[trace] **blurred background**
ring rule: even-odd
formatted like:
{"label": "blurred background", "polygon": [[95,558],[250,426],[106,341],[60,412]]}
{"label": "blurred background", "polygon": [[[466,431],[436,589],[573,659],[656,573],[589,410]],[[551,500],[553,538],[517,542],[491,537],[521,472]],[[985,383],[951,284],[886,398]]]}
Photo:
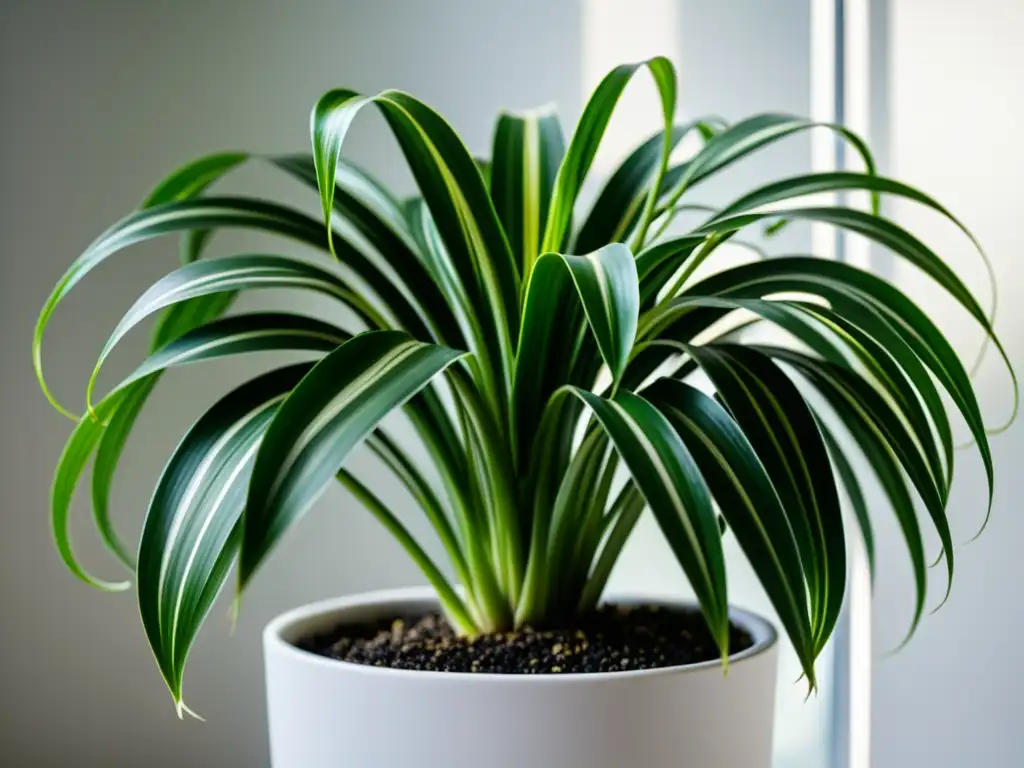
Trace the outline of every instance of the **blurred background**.
{"label": "blurred background", "polygon": [[[226,148],[272,153],[308,149],[308,110],[323,91],[339,85],[370,92],[393,86],[412,92],[447,116],[475,153],[488,154],[495,112],[555,102],[568,131],[591,88],[613,64],[656,54],[670,55],[681,74],[681,118],[714,113],[731,120],[762,110],[844,119],[869,135],[883,170],[937,196],[976,233],[994,261],[1001,297],[997,326],[1015,364],[1024,370],[1024,279],[1019,268],[1022,95],[1024,6],[1019,0],[541,0],[294,0],[150,0],[4,0],[0,5],[0,351],[2,362],[0,494],[0,766],[267,766],[260,630],[269,618],[287,608],[319,598],[422,581],[399,547],[339,489],[331,491],[271,559],[252,587],[233,635],[223,605],[215,606],[186,672],[187,700],[208,722],[178,721],[145,642],[133,596],[96,594],[66,574],[51,545],[48,513],[51,472],[72,425],[48,407],[34,380],[28,350],[36,313],[67,265],[106,226],[131,210],[161,177],[194,156]],[[998,484],[991,525],[979,540],[958,550],[958,577],[946,607],[926,620],[910,646],[891,657],[911,618],[912,580],[895,523],[878,514],[878,576],[872,596],[856,564],[854,606],[824,659],[822,692],[805,703],[793,658],[783,658],[776,743],[778,768],[1024,766],[1017,651],[1024,626],[1024,519],[1017,512],[1024,425],[993,440]],[[63,403],[78,403],[101,343],[137,295],[176,263],[176,244],[168,240],[136,247],[95,272],[64,302],[47,337],[45,362],[55,394]],[[186,426],[216,398],[268,359],[175,370],[142,417],[115,485],[114,510],[127,539],[135,540],[156,476]],[[938,315],[952,342],[970,360],[981,336],[915,272],[858,243],[792,227],[773,244],[784,253],[814,250],[876,267]],[[701,194],[702,202],[723,204],[742,187],[842,162],[829,139],[803,136],[746,161]],[[643,521],[612,579],[617,590],[686,594],[686,582],[653,523]],[[413,185],[382,119],[369,113],[353,127],[345,154],[405,193]],[[654,92],[638,82],[618,110],[595,177],[659,126]],[[919,210],[896,205],[890,213],[925,237],[986,301],[986,275],[963,237]],[[957,542],[969,539],[985,515],[981,464],[966,450],[959,456],[950,512]],[[315,212],[316,201],[292,183],[255,166],[231,177],[224,189],[279,197]],[[976,381],[989,422],[1000,423],[1010,406],[1007,376],[992,356]],[[87,491],[75,506],[76,550],[94,571],[114,578],[118,571],[89,530]],[[734,602],[768,612],[766,601],[733,548],[730,588]],[[145,333],[136,333],[109,365],[109,384],[145,354]],[[229,235],[215,242],[216,253],[260,248],[258,238]],[[264,294],[259,306],[288,307],[292,297]],[[410,501],[384,491],[385,501],[411,511]],[[427,528],[410,513],[409,526],[426,540]],[[941,595],[941,574],[934,574],[932,593]]]}

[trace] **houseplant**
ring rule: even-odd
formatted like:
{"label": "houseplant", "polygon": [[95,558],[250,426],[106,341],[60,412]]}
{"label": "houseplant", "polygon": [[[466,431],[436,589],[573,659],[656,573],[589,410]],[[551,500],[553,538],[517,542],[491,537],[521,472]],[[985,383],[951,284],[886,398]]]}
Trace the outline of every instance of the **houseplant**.
{"label": "houseplant", "polygon": [[[118,560],[135,572],[141,616],[155,659],[181,713],[183,671],[189,647],[234,564],[239,597],[271,549],[335,478],[387,527],[420,566],[449,622],[464,637],[568,623],[596,608],[609,574],[643,507],[649,507],[687,575],[723,664],[730,661],[730,618],[754,637],[724,679],[718,667],[529,677],[379,670],[326,660],[294,646],[335,621],[393,618],[431,605],[421,593],[350,600],[283,618],[266,634],[273,752],[281,765],[331,765],[354,753],[360,765],[390,765],[451,746],[443,724],[472,718],[465,750],[494,764],[562,764],[570,754],[589,765],[666,764],[683,750],[699,765],[766,765],[771,719],[773,633],[754,617],[729,610],[721,535],[734,535],[756,571],[813,688],[814,662],[835,628],[845,587],[845,528],[838,489],[844,488],[870,552],[872,523],[846,445],[854,445],[881,483],[905,536],[918,590],[911,633],[925,606],[927,563],[911,485],[938,535],[948,577],[955,561],[945,510],[953,469],[953,441],[941,389],[965,419],[993,483],[986,432],[968,373],[934,323],[892,285],[849,265],[796,255],[759,260],[700,279],[694,274],[743,230],[803,220],[833,225],[867,237],[930,274],[978,322],[1006,361],[985,310],[931,249],[878,212],[882,194],[911,199],[962,225],[934,200],[907,185],[877,175],[864,142],[842,127],[829,127],[862,154],[866,171],[810,174],[774,181],[709,212],[682,235],[668,226],[697,211],[687,193],[738,160],[815,124],[789,115],[760,115],[729,126],[713,119],[675,126],[675,75],[669,62],[660,58],[613,70],[598,86],[567,144],[554,114],[501,115],[490,162],[476,161],[441,117],[410,95],[390,90],[369,99],[345,90],[328,92],[312,110],[313,156],[260,158],[319,191],[323,222],[273,202],[207,195],[208,186],[252,157],[224,153],[199,159],[163,181],[136,211],[102,234],[68,270],[43,307],[34,338],[34,364],[44,392],[41,340],[55,307],[91,269],[129,244],[181,232],[183,264],[147,290],[124,316],[99,355],[81,418],[53,402],[77,422],[55,474],[52,514],[57,547],[71,571],[100,590],[124,589],[87,573],[71,549],[67,526],[72,494],[91,457],[93,506],[98,532]],[[149,506],[137,556],[119,539],[109,518],[109,488],[136,418],[166,368],[239,353],[300,349],[315,358],[258,376],[215,403],[192,427],[170,459]],[[618,97],[638,70],[649,70],[660,92],[666,127],[625,159],[588,211],[576,211],[578,196]],[[357,112],[369,103],[379,107],[413,172],[420,196],[400,202],[365,173],[339,159],[344,135]],[[342,465],[353,448],[363,442],[408,490],[436,530],[454,578],[435,564],[375,493]],[[224,314],[240,290],[283,286],[329,296],[349,313],[342,324],[282,313]],[[265,232],[324,251],[325,261],[259,253],[201,259],[212,232],[233,227]],[[103,398],[94,391],[100,368],[122,337],[157,311],[151,356]],[[378,424],[401,406],[427,449],[437,478],[429,477]],[[737,329],[756,320],[777,325],[795,345],[738,344]],[[870,192],[871,209],[808,204],[809,194]],[[682,164],[670,163],[673,150],[686,136],[697,136],[701,149]],[[387,703],[411,737],[389,738],[379,711]],[[700,370],[711,387],[684,381]],[[745,738],[722,738],[722,722]]]}

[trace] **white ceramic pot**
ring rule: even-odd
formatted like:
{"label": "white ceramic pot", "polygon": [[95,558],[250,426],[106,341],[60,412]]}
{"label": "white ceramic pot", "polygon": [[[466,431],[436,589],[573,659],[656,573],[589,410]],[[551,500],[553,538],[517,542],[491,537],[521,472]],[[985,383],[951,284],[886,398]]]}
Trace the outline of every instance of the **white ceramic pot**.
{"label": "white ceramic pot", "polygon": [[[776,633],[766,620],[742,610],[731,610],[731,618],[754,637],[754,647],[733,655],[725,678],[718,661],[655,670],[531,676],[404,671],[345,663],[298,649],[294,642],[342,623],[387,619],[437,609],[431,590],[418,588],[370,593],[316,603],[287,613],[270,623],[264,634],[271,755],[274,768],[640,768],[769,768],[771,757],[777,652]],[[615,598],[618,603],[667,603],[635,598]]]}

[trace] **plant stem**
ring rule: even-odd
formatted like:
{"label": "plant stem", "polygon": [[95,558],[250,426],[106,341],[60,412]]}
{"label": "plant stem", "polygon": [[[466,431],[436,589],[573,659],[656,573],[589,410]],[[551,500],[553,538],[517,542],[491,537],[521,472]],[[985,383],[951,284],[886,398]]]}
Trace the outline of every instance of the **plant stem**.
{"label": "plant stem", "polygon": [[666,298],[671,298],[677,295],[694,272],[727,237],[723,236],[718,232],[709,236],[702,247],[700,251],[696,254],[691,262],[685,266],[668,292],[665,294]]}
{"label": "plant stem", "polygon": [[345,470],[340,470],[337,475],[338,479],[368,511],[376,517],[395,538],[419,567],[436,592],[446,614],[460,633],[473,633],[477,629],[476,624],[462,599],[427,554],[404,526],[379,498],[350,473]]}
{"label": "plant stem", "polygon": [[368,446],[403,483],[423,510],[436,531],[455,570],[458,579],[465,585],[470,581],[468,566],[457,537],[440,501],[429,484],[412,462],[382,430],[378,429],[367,441]]}
{"label": "plant stem", "polygon": [[611,572],[645,505],[644,499],[632,481],[621,490],[607,517],[609,522],[614,521],[614,525],[584,588],[577,607],[579,612],[587,612],[596,607],[606,585]]}
{"label": "plant stem", "polygon": [[499,427],[491,417],[472,382],[460,370],[452,369],[455,392],[466,413],[466,429],[479,444],[478,456],[482,462],[485,477],[481,478],[482,484],[487,488],[486,499],[493,507],[492,528],[492,543],[495,550],[496,563],[511,611],[519,600],[523,579],[522,546],[516,501],[517,497],[511,457]]}

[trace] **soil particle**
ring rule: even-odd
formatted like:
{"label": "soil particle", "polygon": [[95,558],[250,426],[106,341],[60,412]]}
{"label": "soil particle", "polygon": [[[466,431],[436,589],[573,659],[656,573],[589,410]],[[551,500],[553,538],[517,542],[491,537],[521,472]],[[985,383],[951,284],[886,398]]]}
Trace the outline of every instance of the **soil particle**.
{"label": "soil particle", "polygon": [[[472,638],[458,637],[443,616],[433,613],[363,626],[341,626],[300,643],[302,648],[325,656],[354,663],[399,669],[467,673],[530,674],[588,673],[635,670],[692,664],[719,658],[719,652],[700,613],[649,606],[607,606],[587,616],[575,619],[571,627],[535,629],[528,626],[518,631],[480,635]],[[730,653],[736,653],[753,645],[750,635],[733,624],[730,633]]]}

